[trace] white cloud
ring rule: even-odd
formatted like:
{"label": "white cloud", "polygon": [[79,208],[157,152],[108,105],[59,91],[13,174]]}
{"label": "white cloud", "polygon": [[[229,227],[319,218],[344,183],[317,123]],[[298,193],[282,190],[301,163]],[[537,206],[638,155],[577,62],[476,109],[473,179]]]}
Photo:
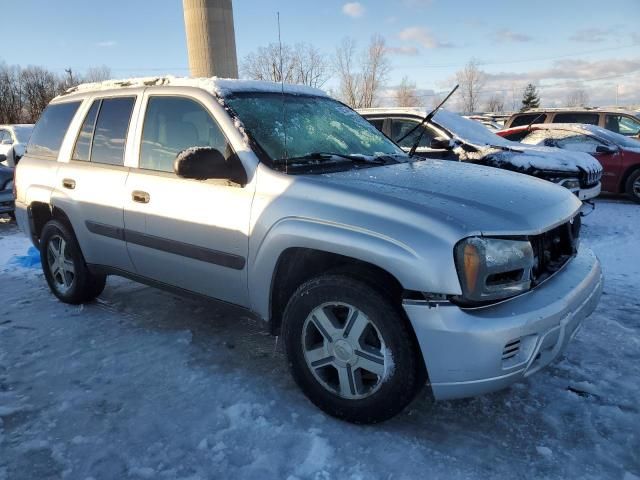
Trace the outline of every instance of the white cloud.
{"label": "white cloud", "polygon": [[453,46],[451,43],[438,40],[428,29],[421,27],[408,27],[401,31],[397,36],[402,40],[416,42],[428,49],[443,48],[448,48]]}
{"label": "white cloud", "polygon": [[108,41],[103,41],[96,43],[96,46],[99,47],[104,48],[108,48],[113,47],[117,45],[117,42],[113,40],[106,40]]}
{"label": "white cloud", "polygon": [[387,52],[392,53],[390,54],[403,55],[414,56],[418,54],[418,48],[411,46],[401,46],[399,47],[388,47],[386,48]]}
{"label": "white cloud", "polygon": [[534,39],[530,36],[522,33],[516,32],[506,28],[495,31],[492,35],[494,41],[501,43],[515,43],[528,42]]}
{"label": "white cloud", "polygon": [[342,12],[346,15],[355,18],[362,17],[365,12],[365,7],[361,3],[357,2],[351,2],[343,5]]}
{"label": "white cloud", "polygon": [[570,40],[578,42],[589,43],[597,43],[605,41],[613,32],[613,28],[604,29],[595,27],[597,28],[588,28],[577,30],[574,34],[569,37]]}

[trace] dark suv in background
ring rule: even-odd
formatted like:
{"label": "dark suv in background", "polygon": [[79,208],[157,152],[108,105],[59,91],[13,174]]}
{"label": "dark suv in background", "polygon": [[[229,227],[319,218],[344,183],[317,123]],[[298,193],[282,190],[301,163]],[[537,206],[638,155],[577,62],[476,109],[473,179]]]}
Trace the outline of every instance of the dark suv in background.
{"label": "dark suv in background", "polygon": [[512,115],[505,124],[505,129],[532,124],[556,123],[588,124],[597,126],[625,136],[640,138],[640,113],[614,109],[577,109],[573,110],[565,109],[536,109],[525,112]]}

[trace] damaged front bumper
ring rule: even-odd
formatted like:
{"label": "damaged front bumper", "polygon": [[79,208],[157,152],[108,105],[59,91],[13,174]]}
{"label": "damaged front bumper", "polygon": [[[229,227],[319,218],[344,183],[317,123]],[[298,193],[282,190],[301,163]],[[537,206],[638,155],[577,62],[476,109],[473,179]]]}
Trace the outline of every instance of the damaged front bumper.
{"label": "damaged front bumper", "polygon": [[590,315],[597,306],[603,287],[603,277],[599,261],[590,250],[583,249],[560,271],[533,290],[514,298],[493,305],[470,309],[463,309],[449,302],[433,303],[426,301],[405,300],[403,306],[415,331],[425,362],[433,395],[438,400],[473,396],[501,389],[536,372],[560,356],[584,319]]}

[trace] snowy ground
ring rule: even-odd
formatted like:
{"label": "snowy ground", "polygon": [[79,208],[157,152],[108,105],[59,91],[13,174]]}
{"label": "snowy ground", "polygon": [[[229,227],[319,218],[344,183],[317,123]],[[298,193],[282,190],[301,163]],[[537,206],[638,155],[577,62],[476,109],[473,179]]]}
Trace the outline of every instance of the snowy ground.
{"label": "snowy ground", "polygon": [[99,301],[79,308],[61,304],[48,291],[38,265],[30,267],[29,244],[7,220],[0,223],[0,480],[69,478],[73,479],[174,478],[187,479],[350,478],[354,479],[467,478],[607,478],[638,480],[640,474],[640,206],[618,200],[599,200],[596,211],[584,220],[583,243],[594,249],[604,263],[606,286],[602,301],[569,348],[565,358],[509,390],[469,400],[430,404],[424,394],[404,414],[380,426],[360,427],[336,421],[315,409],[293,384],[272,339],[248,318],[207,302],[185,299],[121,279],[111,279]]}

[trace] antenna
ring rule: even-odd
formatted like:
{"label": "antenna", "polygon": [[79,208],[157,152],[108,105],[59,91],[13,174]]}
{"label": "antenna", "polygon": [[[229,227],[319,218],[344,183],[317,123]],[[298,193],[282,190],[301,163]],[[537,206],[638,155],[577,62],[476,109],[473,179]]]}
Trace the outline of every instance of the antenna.
{"label": "antenna", "polygon": [[288,169],[287,161],[288,159],[287,142],[286,121],[286,107],[284,91],[284,78],[283,65],[282,46],[281,35],[280,18],[280,14],[278,10],[277,15],[278,37],[279,46],[280,62],[281,92],[282,100],[283,134],[284,132],[284,151],[285,169],[285,173],[287,173]]}

